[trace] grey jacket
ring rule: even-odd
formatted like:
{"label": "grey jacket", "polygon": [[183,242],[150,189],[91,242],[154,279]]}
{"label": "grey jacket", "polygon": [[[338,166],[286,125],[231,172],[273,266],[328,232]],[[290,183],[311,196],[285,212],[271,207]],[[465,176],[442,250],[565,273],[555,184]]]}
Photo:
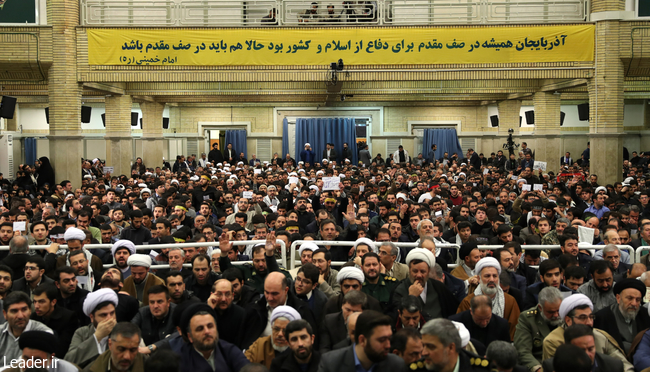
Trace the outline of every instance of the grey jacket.
{"label": "grey jacket", "polygon": [[595,283],[592,279],[578,288],[578,292],[579,292],[587,296],[592,302],[594,307],[593,312],[595,313],[604,308],[610,306],[616,302],[616,298],[614,294],[613,289],[616,283],[614,282],[611,287],[612,289],[605,293],[600,292],[600,290],[596,287]]}
{"label": "grey jacket", "polygon": [[[18,340],[14,337],[12,332],[8,328],[10,323],[6,322],[0,326],[0,356],[4,357],[0,359],[0,367],[6,361],[8,362],[15,359],[19,359],[22,355],[22,351],[19,347]],[[49,333],[53,333],[53,331],[42,323],[34,320],[29,320],[24,332],[29,331],[44,331]]]}
{"label": "grey jacket", "polygon": [[90,361],[105,351],[105,349],[100,352],[98,348],[98,343],[94,336],[95,329],[92,323],[88,325],[77,329],[74,334],[68,351],[63,360],[65,360],[75,364],[83,368]]}
{"label": "grey jacket", "polygon": [[141,329],[143,342],[147,345],[150,345],[164,339],[168,336],[175,332],[176,329],[171,321],[176,305],[172,303],[166,317],[158,323],[160,323],[156,330],[154,324],[154,317],[153,317],[149,306],[141,307],[135,317],[130,322],[135,324]]}
{"label": "grey jacket", "polygon": [[329,277],[327,281],[319,285],[320,291],[324,293],[328,298],[330,298],[339,294],[341,290],[337,279],[338,275],[338,271],[334,269],[330,268],[330,273]]}

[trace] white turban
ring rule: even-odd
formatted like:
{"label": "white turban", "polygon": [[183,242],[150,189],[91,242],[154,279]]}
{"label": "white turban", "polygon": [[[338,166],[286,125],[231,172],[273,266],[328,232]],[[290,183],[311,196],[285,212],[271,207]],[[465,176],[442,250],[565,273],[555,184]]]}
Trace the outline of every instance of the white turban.
{"label": "white turban", "polygon": [[358,280],[361,285],[365,280],[364,274],[363,274],[362,270],[356,267],[349,266],[341,269],[338,274],[337,280],[340,285],[345,279],[353,279]]}
{"label": "white turban", "polygon": [[314,185],[310,185],[309,188],[309,189],[313,189],[313,190],[317,191],[319,190],[318,186]]}
{"label": "white turban", "polygon": [[89,292],[83,303],[83,311],[85,315],[89,317],[92,312],[99,304],[103,302],[110,301],[116,308],[118,305],[118,297],[116,292],[112,289],[104,288],[90,293]]}
{"label": "white turban", "polygon": [[369,250],[375,253],[378,251],[373,241],[368,238],[360,238],[355,241],[354,248],[356,251],[357,246],[361,244],[367,245],[369,248]]}
{"label": "white turban", "polygon": [[124,239],[122,239],[113,244],[111,251],[112,255],[114,256],[117,250],[120,249],[128,249],[131,255],[135,255],[136,251],[134,243],[128,240]]}
{"label": "white turban", "polygon": [[198,181],[199,181],[199,177],[195,175],[195,176],[190,177],[190,180],[195,182]]}
{"label": "white turban", "polygon": [[457,329],[459,333],[459,335],[461,339],[461,347],[464,348],[469,344],[470,338],[470,333],[463,323],[458,322],[456,321],[452,321],[452,322]]}
{"label": "white turban", "polygon": [[306,243],[302,243],[298,251],[300,256],[302,256],[303,251],[306,249],[313,251],[311,252],[318,250],[319,248],[315,243],[307,242]]}
{"label": "white turban", "polygon": [[300,314],[291,306],[282,305],[277,307],[272,311],[271,318],[271,324],[278,318],[283,317],[289,320],[289,321],[298,320],[302,319]]}
{"label": "white turban", "polygon": [[134,266],[150,268],[150,267],[152,263],[151,257],[149,255],[139,254],[133,254],[128,258],[127,262],[128,266]]}
{"label": "white turban", "polygon": [[479,275],[480,275],[482,269],[488,267],[493,267],[497,269],[499,276],[501,273],[501,266],[497,259],[496,259],[492,257],[484,257],[476,264],[474,272]]}
{"label": "white turban", "polygon": [[142,188],[141,192],[140,190],[140,195],[145,194],[143,193],[147,193],[151,194],[151,190],[150,189],[145,187],[146,188]]}
{"label": "white turban", "polygon": [[428,264],[430,268],[434,266],[436,262],[435,257],[432,252],[427,249],[423,248],[413,248],[408,254],[406,258],[406,264],[409,265],[411,261],[416,260],[421,260]]}
{"label": "white turban", "polygon": [[142,188],[146,188],[148,186],[144,183],[140,183],[139,182],[138,187]]}
{"label": "white turban", "polygon": [[564,320],[565,316],[572,310],[577,307],[583,305],[588,305],[593,312],[593,304],[591,300],[587,296],[583,294],[574,294],[565,298],[561,303],[559,310],[560,319]]}
{"label": "white turban", "polygon": [[398,193],[396,196],[396,199],[402,198],[402,199],[406,200],[407,198],[406,194],[402,193]]}
{"label": "white turban", "polygon": [[601,191],[607,192],[607,188],[603,186],[600,186],[596,188],[595,193],[596,194],[597,194]]}
{"label": "white turban", "polygon": [[72,240],[78,240],[83,241],[86,239],[86,235],[82,230],[75,227],[70,227],[72,228],[67,229],[64,235],[64,239],[66,242]]}

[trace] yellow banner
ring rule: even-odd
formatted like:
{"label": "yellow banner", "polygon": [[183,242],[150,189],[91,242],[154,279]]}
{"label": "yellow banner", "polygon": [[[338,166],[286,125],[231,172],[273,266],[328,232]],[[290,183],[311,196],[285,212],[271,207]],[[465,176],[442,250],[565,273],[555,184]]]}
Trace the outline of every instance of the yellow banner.
{"label": "yellow banner", "polygon": [[88,29],[89,65],[171,65],[194,66],[241,65],[327,65],[341,59],[348,65],[495,63],[560,62],[593,61],[594,25],[571,25],[531,26],[527,25],[512,27],[425,28],[360,28],[350,29],[340,28],[298,29],[226,29],[204,30],[170,29]]}

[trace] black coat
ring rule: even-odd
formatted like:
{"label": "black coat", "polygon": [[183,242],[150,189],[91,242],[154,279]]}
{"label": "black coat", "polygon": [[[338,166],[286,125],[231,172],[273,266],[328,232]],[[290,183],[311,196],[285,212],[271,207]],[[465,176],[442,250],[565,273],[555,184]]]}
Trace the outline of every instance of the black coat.
{"label": "black coat", "polygon": [[295,291],[295,287],[292,285],[291,290],[294,294],[309,306],[313,313],[317,324],[321,324],[325,313],[324,311],[326,303],[328,302],[328,297],[321,291],[317,288],[313,288],[310,300],[305,297],[303,298],[297,295]]}
{"label": "black coat", "polygon": [[84,326],[90,324],[90,320],[83,311],[83,303],[85,299],[89,292],[86,290],[77,287],[73,295],[65,299],[63,299],[60,293],[57,299],[57,305],[72,311],[76,314],[75,315],[79,321],[79,327]]}
{"label": "black coat", "polygon": [[[223,372],[239,372],[241,368],[250,363],[239,348],[223,340],[219,340],[215,345],[215,349],[210,357],[213,359],[218,371]],[[201,354],[199,354],[191,344],[183,342],[180,352],[182,370],[196,372],[214,372],[210,365]]]}
{"label": "black coat", "polygon": [[[606,332],[614,338],[622,349],[624,349],[623,343],[623,339],[619,331],[615,316],[610,306],[608,306],[595,313],[594,327]],[[635,319],[637,331],[637,333],[650,327],[650,317],[647,310],[643,307],[641,307]]]}
{"label": "black coat", "polygon": [[493,341],[501,340],[502,341],[511,342],[508,323],[505,319],[493,314],[487,327],[483,328],[479,327],[473,320],[469,310],[450,316],[450,320],[459,322],[465,325],[470,333],[471,337],[476,339],[482,343],[487,347]]}
{"label": "black coat", "polygon": [[255,303],[261,296],[261,294],[257,292],[254,288],[248,285],[244,284],[242,287],[240,300],[234,303],[245,309],[251,304]]}
{"label": "black coat", "polygon": [[303,371],[300,366],[297,362],[292,352],[286,353],[282,353],[273,360],[270,367],[270,372],[317,372],[321,357],[319,352],[313,349],[311,358],[306,371]]}
{"label": "black coat", "polygon": [[176,306],[176,305],[172,303],[165,318],[161,320],[155,319],[148,306],[141,307],[138,313],[131,321],[131,323],[136,324],[141,329],[142,335],[142,339],[146,345],[150,345],[164,339],[176,331],[176,329],[172,321],[173,312]]}
{"label": "black coat", "polygon": [[[31,293],[30,289],[28,288],[28,284],[23,275],[20,279],[13,281],[13,282],[11,289],[13,292],[20,291],[27,294],[29,296]],[[54,280],[44,275],[43,274],[41,282],[39,286],[47,284],[54,285]]]}
{"label": "black coat", "polygon": [[[333,351],[329,353],[321,359],[318,371],[322,372],[355,371],[355,355],[353,349],[354,345],[350,346],[351,347]],[[396,355],[392,354],[388,354],[387,358],[378,363],[374,364],[373,369],[374,372],[406,372],[407,368],[406,365],[402,359]],[[469,371],[461,367],[460,371]]]}
{"label": "black coat", "polygon": [[217,327],[219,338],[235,345],[239,345],[241,336],[241,329],[244,323],[245,311],[243,307],[233,304],[221,314],[218,314],[217,319]]}
{"label": "black coat", "polygon": [[[267,302],[265,297],[261,297],[258,301],[250,305],[246,310],[244,327],[242,329],[242,337],[240,343],[243,349],[247,349],[254,341],[258,339],[267,326],[268,318]],[[287,291],[287,296],[286,305],[292,307],[300,314],[302,319],[307,321],[317,335],[316,337],[317,343],[319,337],[316,331],[318,328],[313,313],[307,304],[300,300],[291,291]]]}
{"label": "black coat", "polygon": [[129,322],[138,314],[140,307],[139,301],[135,298],[131,296],[118,292],[118,305],[115,311],[117,323],[124,321]]}
{"label": "black coat", "polygon": [[13,270],[14,275],[12,279],[15,281],[20,278],[24,277],[24,267],[27,261],[30,256],[27,254],[10,254],[4,258],[0,263],[9,267]]}
{"label": "black coat", "polygon": [[208,161],[212,163],[215,168],[217,163],[223,163],[223,156],[220,150],[216,149],[214,149],[209,152],[208,157]]}
{"label": "black coat", "polygon": [[[622,361],[604,354],[599,353],[597,352],[595,356],[595,360],[598,366],[598,368],[594,371],[599,372],[624,372],[624,367]],[[553,358],[549,358],[542,362],[543,372],[554,372],[553,363]]]}
{"label": "black coat", "polygon": [[78,326],[78,320],[74,312],[56,305],[50,317],[46,319],[37,315],[34,311],[30,318],[40,322],[52,329],[58,337],[59,343],[57,346],[56,355],[64,356],[67,352],[74,334]]}
{"label": "black coat", "polygon": [[342,341],[347,339],[347,329],[341,310],[340,312],[325,315],[324,322],[323,320],[320,335],[321,338],[320,343],[320,352],[323,354],[334,349],[333,346]]}

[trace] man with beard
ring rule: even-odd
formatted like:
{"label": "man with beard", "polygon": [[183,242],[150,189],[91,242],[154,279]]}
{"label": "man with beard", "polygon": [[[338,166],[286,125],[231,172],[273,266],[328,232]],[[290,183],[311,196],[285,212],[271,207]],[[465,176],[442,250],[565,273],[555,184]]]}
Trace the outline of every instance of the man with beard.
{"label": "man with beard", "polygon": [[560,305],[559,314],[564,323],[551,332],[543,341],[543,354],[542,361],[554,357],[557,348],[564,343],[564,334],[566,329],[575,324],[582,324],[594,329],[595,352],[608,355],[622,361],[626,372],[634,372],[634,367],[626,358],[623,350],[617,343],[608,333],[593,327],[594,318],[593,305],[588,297],[582,294],[574,294],[564,299]]}
{"label": "man with beard", "polygon": [[33,292],[33,297],[34,311],[30,317],[33,320],[39,321],[57,333],[58,341],[56,347],[56,354],[63,356],[67,353],[70,344],[74,333],[77,328],[79,323],[73,312],[59,306],[56,306],[58,293],[57,288],[52,284],[37,287]]}
{"label": "man with beard", "polygon": [[74,334],[69,350],[64,359],[80,366],[86,366],[94,359],[106,351],[108,344],[108,337],[117,323],[115,315],[115,310],[118,305],[118,297],[114,290],[106,288],[88,294],[83,304],[83,309],[85,316],[90,318],[91,322],[86,326],[77,329]]}
{"label": "man with beard", "polygon": [[82,327],[83,326],[89,324],[89,320],[85,315],[83,311],[83,303],[89,292],[78,287],[78,283],[76,277],[76,271],[74,268],[67,266],[57,268],[55,276],[55,283],[60,292],[57,301],[58,305],[74,312]]}
{"label": "man with beard", "polygon": [[76,270],[78,286],[83,289],[93,292],[97,288],[101,278],[100,274],[95,271],[88,265],[88,261],[83,251],[80,250],[72,252],[69,256],[70,262],[70,266]]}
{"label": "man with beard", "polygon": [[394,332],[391,338],[391,345],[392,353],[400,357],[411,370],[416,370],[419,368],[424,368],[424,364],[421,360],[422,344],[422,338],[419,329],[407,327],[396,332]]}
{"label": "man with beard", "polygon": [[219,279],[219,276],[210,269],[210,259],[207,255],[199,254],[194,257],[192,261],[192,275],[184,279],[185,285],[187,290],[192,292],[201,302],[207,301],[210,296],[213,284]]}
{"label": "man with beard", "polygon": [[131,225],[126,227],[122,230],[120,235],[120,239],[124,239],[132,241],[136,245],[141,245],[146,242],[149,242],[152,238],[150,230],[142,226],[143,216],[142,211],[138,210],[134,210],[129,213],[131,218]]}
{"label": "man with beard", "polygon": [[430,278],[430,272],[435,265],[435,257],[432,252],[424,248],[413,248],[406,257],[406,262],[409,268],[409,276],[397,286],[393,294],[393,304],[397,307],[404,297],[409,295],[417,297],[420,299],[423,311],[430,319],[442,317],[447,318],[455,313],[458,303],[451,291],[441,282]]}
{"label": "man with beard", "polygon": [[171,319],[176,305],[171,303],[168,289],[163,285],[155,285],[149,291],[149,299],[148,306],[141,307],[137,315],[130,321],[141,329],[143,341],[149,350],[153,352],[157,347],[155,344],[164,339],[176,331],[175,327]]}
{"label": "man with beard", "polygon": [[207,200],[211,200],[216,201],[216,197],[215,195],[217,190],[214,187],[210,186],[210,177],[206,175],[202,175],[199,182],[199,187],[195,187],[192,192],[193,203],[195,210],[200,210],[202,203]]}
{"label": "man with beard", "polygon": [[476,372],[481,371],[492,371],[489,367],[489,361],[473,354],[462,348],[462,340],[456,325],[447,319],[435,319],[426,323],[421,331],[423,348],[422,355],[427,370],[439,372],[458,371]]}
{"label": "man with beard", "polygon": [[115,310],[117,322],[127,321],[131,321],[138,312],[140,307],[138,300],[120,291],[123,287],[122,278],[120,270],[115,267],[112,267],[107,269],[101,277],[100,286],[102,288],[107,288],[112,289],[118,294],[118,305]]}
{"label": "man with beard", "polygon": [[230,281],[233,288],[233,303],[238,305],[243,308],[245,308],[251,303],[255,302],[261,295],[251,287],[245,284],[244,278],[242,272],[236,268],[231,268],[222,272],[222,278]]}
{"label": "man with beard", "polygon": [[240,344],[243,348],[247,348],[256,340],[261,337],[270,336],[272,333],[271,316],[272,311],[277,307],[283,305],[289,306],[293,308],[300,314],[301,318],[309,322],[314,329],[316,322],[311,311],[306,303],[297,298],[289,289],[290,282],[288,278],[279,272],[271,272],[266,278],[264,285],[264,296],[253,304],[247,307],[246,311],[245,322],[241,332],[242,338]]}
{"label": "man with beard", "polygon": [[515,261],[518,257],[510,252],[509,250],[503,249],[498,249],[494,251],[493,257],[498,260],[502,268],[506,270],[507,273],[511,280],[511,286],[519,290],[525,299],[526,290],[527,286],[526,280],[523,276],[516,274]]}
{"label": "man with beard", "polygon": [[641,331],[650,327],[650,317],[645,308],[641,309],[646,292],[646,287],[644,283],[636,279],[626,278],[616,283],[613,290],[617,303],[611,305],[602,309],[595,314],[594,327],[609,333],[618,343],[624,350],[627,354],[636,335]]}
{"label": "man with beard", "polygon": [[355,328],[354,343],[348,347],[330,352],[327,358],[321,358],[318,371],[323,372],[349,371],[356,370],[380,372],[398,372],[407,370],[404,361],[396,355],[390,353],[391,349],[390,341],[392,334],[391,326],[392,320],[387,316],[372,310],[362,312],[358,317]]}
{"label": "man with beard", "polygon": [[501,266],[495,258],[491,257],[484,257],[476,265],[475,271],[479,276],[480,283],[474,292],[465,297],[458,308],[458,313],[470,309],[470,301],[474,296],[483,294],[487,295],[491,298],[493,307],[493,313],[507,320],[510,328],[510,337],[514,338],[515,329],[520,314],[520,310],[514,298],[503,291],[500,285],[499,275],[501,274]]}
{"label": "man with beard", "polygon": [[398,283],[396,279],[385,274],[380,273],[380,265],[379,256],[373,252],[368,252],[361,258],[363,271],[365,280],[362,284],[361,291],[378,300],[381,305],[383,312],[386,313],[390,311],[392,306],[391,301],[392,293],[399,283]]}
{"label": "man with beard", "polygon": [[526,288],[526,296],[524,302],[524,309],[528,309],[534,307],[538,302],[538,295],[545,287],[553,287],[558,289],[565,294],[569,295],[575,292],[562,284],[562,269],[558,261],[550,259],[544,261],[539,264],[540,282],[531,285]]}
{"label": "man with beard", "polygon": [[476,265],[481,258],[481,253],[475,240],[461,245],[459,252],[460,265],[453,269],[450,274],[455,277],[464,281],[466,286],[470,289],[473,289],[478,283],[474,270]]}
{"label": "man with beard", "polygon": [[183,313],[180,319],[180,328],[184,339],[190,341],[183,343],[180,351],[182,370],[187,371],[213,371],[217,369],[221,372],[237,372],[250,363],[245,357],[240,349],[227,341],[220,339],[215,320],[217,316],[214,310],[204,303],[190,305]]}
{"label": "man with beard", "polygon": [[117,371],[144,372],[144,359],[142,354],[138,350],[142,340],[140,331],[136,325],[128,322],[121,322],[116,325],[108,340],[107,350],[85,368],[84,371],[94,372]]}
{"label": "man with beard", "polygon": [[232,267],[242,270],[246,283],[259,292],[263,292],[264,281],[268,274],[277,271],[289,278],[292,277],[287,270],[280,269],[275,258],[275,244],[276,240],[274,231],[267,235],[266,244],[257,244],[252,249],[252,257],[253,265],[248,264],[233,266],[227,254],[233,249],[232,244],[226,234],[222,234],[219,238],[219,247],[221,251],[220,266],[222,270],[226,270]]}
{"label": "man with beard", "polygon": [[171,302],[177,305],[186,302],[201,302],[192,292],[186,290],[186,287],[183,274],[179,271],[170,271],[165,277],[165,282],[170,294]]}
{"label": "man with beard", "polygon": [[611,262],[604,260],[598,260],[592,262],[589,268],[589,273],[592,279],[582,285],[578,288],[578,292],[584,294],[591,299],[595,313],[602,309],[610,306],[616,303],[616,297],[613,292],[614,281],[613,280],[613,270]]}
{"label": "man with beard", "polygon": [[521,313],[519,319],[516,329],[514,339],[514,344],[517,350],[520,364],[526,366],[530,372],[538,372],[541,368],[543,347],[543,340],[557,327],[562,324],[562,320],[559,315],[559,308],[564,297],[560,291],[555,286],[548,286],[539,291],[538,301],[538,305]]}
{"label": "man with beard", "polygon": [[115,262],[115,266],[122,272],[122,277],[125,278],[129,277],[131,274],[131,270],[128,264],[128,258],[132,255],[136,253],[135,244],[129,240],[123,239],[115,243],[111,248],[111,252]]}
{"label": "man with beard", "polygon": [[148,304],[148,290],[155,285],[164,285],[164,281],[149,271],[152,261],[150,256],[142,254],[133,254],[128,258],[127,263],[131,268],[131,276],[125,279],[124,282],[123,291],[135,298],[142,304]]}
{"label": "man with beard", "polygon": [[278,306],[273,311],[271,315],[271,323],[272,331],[271,335],[258,338],[245,352],[246,358],[252,363],[259,363],[264,365],[269,369],[273,359],[280,355],[284,355],[289,346],[285,337],[285,329],[288,323],[295,320],[301,320],[300,314],[294,309],[288,306]]}
{"label": "man with beard", "polygon": [[214,283],[211,294],[206,303],[215,310],[217,314],[217,326],[218,332],[224,340],[236,345],[239,343],[239,332],[244,321],[245,310],[240,306],[233,304],[233,287],[231,282],[225,279],[220,279]]}
{"label": "man with beard", "polygon": [[[324,312],[326,315],[336,313],[341,311],[345,295],[351,291],[356,290],[361,290],[364,279],[364,275],[362,270],[356,267],[349,266],[341,269],[337,275],[337,279],[341,288],[341,293],[328,299],[328,301],[325,306]],[[367,305],[369,309],[381,311],[381,305],[376,298],[368,296],[367,299]]]}
{"label": "man with beard", "polygon": [[338,279],[338,270],[331,268],[331,264],[332,256],[330,251],[325,248],[321,248],[313,252],[312,257],[312,263],[320,270],[319,281],[319,289],[329,298],[339,295],[341,291],[341,288]]}
{"label": "man with beard", "polygon": [[20,278],[13,282],[13,286],[11,288],[13,292],[20,291],[24,292],[31,298],[33,298],[33,292],[38,287],[45,284],[54,284],[55,281],[45,275],[45,260],[39,256],[29,256],[24,267],[24,277]]}
{"label": "man with beard", "polygon": [[2,313],[3,302],[1,301],[11,292],[11,288],[13,283],[13,270],[7,266],[3,265],[0,265],[0,324],[4,323],[5,321],[4,315]]}
{"label": "man with beard", "polygon": [[17,342],[23,332],[30,331],[45,331],[52,334],[51,329],[40,322],[35,320],[30,320],[32,302],[27,294],[20,292],[11,292],[3,301],[3,314],[6,319],[6,323],[0,325],[0,356],[4,357],[0,360],[0,364],[20,358],[22,353]]}
{"label": "man with beard", "polygon": [[317,372],[321,357],[320,353],[313,348],[315,336],[310,324],[302,319],[290,321],[286,326],[284,333],[284,337],[287,342],[291,352],[284,353],[273,359],[270,369],[271,372]]}
{"label": "man with beard", "polygon": [[[84,248],[84,242],[86,239],[86,234],[82,230],[75,227],[71,227],[65,230],[64,239],[68,247],[68,253],[57,257],[56,266],[58,268],[62,266],[70,266],[69,254],[76,251],[83,251],[93,271],[103,272],[103,264],[100,258],[96,256]],[[54,243],[51,245],[55,245],[58,243]]]}
{"label": "man with beard", "polygon": [[477,340],[487,347],[491,342],[501,340],[499,341],[511,342],[511,338],[507,321],[500,317],[495,315],[492,311],[492,301],[489,296],[485,295],[473,296],[470,302],[470,310],[453,315],[449,319],[463,324],[468,330],[472,338]]}

